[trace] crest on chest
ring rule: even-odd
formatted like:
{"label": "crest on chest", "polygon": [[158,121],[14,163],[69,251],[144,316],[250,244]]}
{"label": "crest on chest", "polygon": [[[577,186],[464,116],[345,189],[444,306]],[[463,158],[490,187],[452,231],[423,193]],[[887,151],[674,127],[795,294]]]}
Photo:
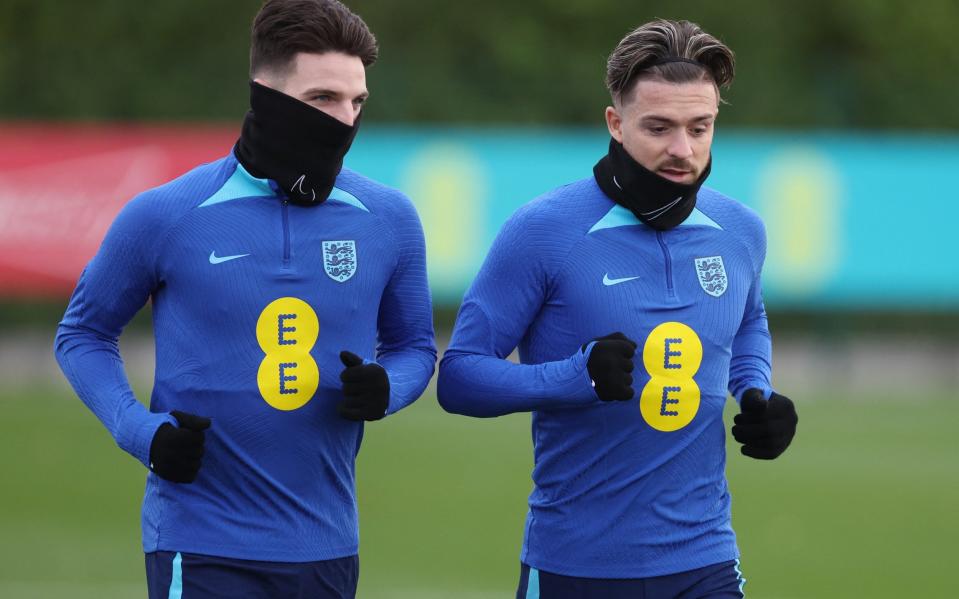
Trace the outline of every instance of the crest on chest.
{"label": "crest on chest", "polygon": [[723,261],[721,256],[711,256],[713,257],[695,258],[695,264],[698,280],[703,290],[708,294],[714,297],[720,297],[726,290],[728,286],[728,280]]}
{"label": "crest on chest", "polygon": [[356,244],[354,240],[340,240],[336,241],[323,241],[323,259],[325,272],[330,278],[339,283],[343,283],[353,277],[357,268],[357,261]]}

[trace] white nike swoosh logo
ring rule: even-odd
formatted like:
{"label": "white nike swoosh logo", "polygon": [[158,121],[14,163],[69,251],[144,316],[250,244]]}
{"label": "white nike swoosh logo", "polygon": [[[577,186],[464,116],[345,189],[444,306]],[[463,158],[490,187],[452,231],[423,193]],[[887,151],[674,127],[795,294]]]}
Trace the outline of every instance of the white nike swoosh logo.
{"label": "white nike swoosh logo", "polygon": [[608,274],[604,274],[603,283],[606,286],[610,286],[633,280],[640,278],[639,276],[628,277],[615,279],[609,279]]}
{"label": "white nike swoosh logo", "polygon": [[209,255],[209,260],[210,264],[218,264],[232,260],[244,257],[251,255],[249,254],[236,255],[217,257],[215,254],[215,250]]}

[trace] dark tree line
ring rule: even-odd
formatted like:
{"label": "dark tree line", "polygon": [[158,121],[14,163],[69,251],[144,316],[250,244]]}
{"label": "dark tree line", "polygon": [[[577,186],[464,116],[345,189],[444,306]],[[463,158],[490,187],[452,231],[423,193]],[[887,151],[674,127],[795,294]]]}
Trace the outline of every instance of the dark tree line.
{"label": "dark tree line", "polygon": [[[617,41],[632,27],[655,16],[692,19],[728,43],[736,52],[739,72],[722,111],[724,125],[771,128],[959,129],[955,98],[959,89],[959,45],[955,42],[959,11],[957,0],[810,0],[788,3],[735,0],[629,2],[609,0],[490,0],[484,3],[443,0],[350,0],[346,2],[365,18],[381,42],[381,61],[368,73],[372,98],[367,121],[416,123],[597,124],[607,97],[603,84],[605,58]],[[0,118],[76,120],[239,120],[246,109],[248,27],[260,0],[166,0],[160,3],[132,0],[0,0]]]}

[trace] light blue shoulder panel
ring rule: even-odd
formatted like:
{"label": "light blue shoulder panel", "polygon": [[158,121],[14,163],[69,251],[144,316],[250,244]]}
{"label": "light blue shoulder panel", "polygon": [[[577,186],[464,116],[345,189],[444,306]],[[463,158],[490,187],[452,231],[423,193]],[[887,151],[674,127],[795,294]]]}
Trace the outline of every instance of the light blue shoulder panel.
{"label": "light blue shoulder panel", "polygon": [[[604,229],[628,226],[647,226],[641,221],[628,209],[616,203],[588,232],[590,234]],[[694,208],[690,215],[678,226],[706,226],[722,230],[722,227],[698,209]]]}
{"label": "light blue shoulder panel", "polygon": [[346,191],[336,187],[334,187],[326,201],[336,201],[348,204],[368,212],[370,210],[357,198],[352,194]]}
{"label": "light blue shoulder panel", "polygon": [[268,179],[262,179],[254,177],[238,162],[235,171],[219,190],[198,206],[204,207],[242,198],[272,196],[276,194],[271,187]]}

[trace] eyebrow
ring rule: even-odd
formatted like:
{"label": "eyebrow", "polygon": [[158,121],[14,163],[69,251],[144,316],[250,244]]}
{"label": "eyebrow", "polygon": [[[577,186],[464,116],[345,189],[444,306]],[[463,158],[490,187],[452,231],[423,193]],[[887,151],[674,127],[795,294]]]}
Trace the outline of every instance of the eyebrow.
{"label": "eyebrow", "polygon": [[[303,97],[318,95],[327,95],[338,98],[343,95],[342,92],[324,88],[310,88],[302,93]],[[369,97],[369,92],[365,91],[354,98],[355,99],[365,99]]]}
{"label": "eyebrow", "polygon": [[[679,123],[666,117],[654,115],[641,117],[641,122],[652,122],[661,123],[669,125],[675,125]],[[707,121],[711,121],[715,118],[714,115],[706,114],[694,118],[689,122],[697,123]]]}

